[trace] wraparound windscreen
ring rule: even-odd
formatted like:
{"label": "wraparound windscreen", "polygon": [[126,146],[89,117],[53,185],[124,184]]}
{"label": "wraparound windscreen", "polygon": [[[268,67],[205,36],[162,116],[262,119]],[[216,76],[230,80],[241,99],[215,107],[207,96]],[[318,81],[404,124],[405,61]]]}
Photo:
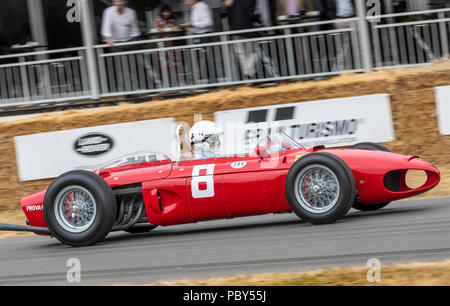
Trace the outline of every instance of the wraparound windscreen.
{"label": "wraparound windscreen", "polygon": [[[104,164],[118,157],[135,152],[156,152],[163,153],[173,158],[172,149],[175,139],[175,120],[170,118],[109,125],[97,126],[85,128],[29,135],[15,137],[15,148],[20,180],[25,181],[52,178],[71,170],[78,169],[94,170],[100,168]],[[151,159],[151,156],[136,156],[132,158],[142,158]]]}
{"label": "wraparound windscreen", "polygon": [[[252,147],[256,142],[255,138],[260,137],[269,131],[268,129],[283,131],[304,146],[309,147],[320,145],[325,145],[329,147],[335,147],[352,145],[361,142],[389,142],[395,140],[394,130],[389,97],[388,93],[373,95],[295,103],[223,111],[215,113],[215,120],[224,128],[225,134],[223,147],[224,153],[251,153]],[[244,144],[238,148],[238,144]]]}

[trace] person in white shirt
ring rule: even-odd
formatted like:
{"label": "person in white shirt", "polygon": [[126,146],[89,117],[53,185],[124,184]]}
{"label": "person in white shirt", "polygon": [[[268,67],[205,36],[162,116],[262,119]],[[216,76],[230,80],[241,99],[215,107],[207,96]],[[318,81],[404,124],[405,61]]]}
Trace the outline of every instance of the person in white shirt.
{"label": "person in white shirt", "polygon": [[[347,70],[350,66],[350,61],[347,55],[350,53],[350,41],[349,36],[345,33],[341,33],[343,36],[343,41],[341,49],[337,51],[337,59],[336,63],[333,68],[333,70]],[[352,17],[355,15],[355,10],[353,0],[335,0],[335,19],[344,19]],[[352,27],[351,23],[347,21],[335,22],[335,29],[348,29]]]}
{"label": "person in white shirt", "polygon": [[[213,14],[211,8],[204,1],[196,0],[185,0],[185,4],[191,7],[190,16],[190,22],[184,24],[184,26],[191,29],[192,34],[197,34],[195,35],[210,33],[214,31],[214,25]],[[209,83],[216,83],[215,66],[214,61],[214,57],[211,46],[208,46],[201,48],[202,50],[198,52],[200,61],[206,61],[206,73]],[[206,44],[211,42],[211,38],[207,36],[204,36],[194,40],[194,43],[199,44]]]}
{"label": "person in white shirt", "polygon": [[355,15],[355,11],[352,0],[336,0],[336,17],[339,18],[349,18],[354,16]]}
{"label": "person in white shirt", "polygon": [[[111,48],[110,52],[124,52],[136,50],[136,46],[131,46],[127,45],[123,46],[116,46],[116,43],[128,42],[141,35],[141,32],[138,25],[137,13],[133,9],[126,7],[127,1],[125,0],[113,0],[113,5],[104,10],[102,21],[101,33],[104,40]],[[129,67],[126,70],[123,66],[121,73],[117,73],[115,77],[116,80],[112,86],[116,90],[119,92],[137,90],[136,83],[132,81],[136,77],[136,71]],[[157,87],[161,87],[159,75],[154,72],[153,68],[140,57],[136,57],[136,60],[140,65],[144,66],[149,78],[153,79]],[[121,60],[127,55],[118,55],[117,58]]]}
{"label": "person in white shirt", "polygon": [[[185,24],[186,27],[191,28],[193,34],[203,34],[213,32],[214,28],[214,23],[212,11],[210,7],[204,1],[194,0],[186,0],[185,4],[191,7],[190,23]],[[207,39],[200,39],[202,43],[208,42]]]}
{"label": "person in white shirt", "polygon": [[102,21],[101,33],[106,43],[112,47],[118,42],[127,42],[141,35],[140,29],[139,29],[136,11],[126,7],[127,0],[113,0],[113,6],[110,7],[104,10]]}
{"label": "person in white shirt", "polygon": [[272,26],[272,19],[271,15],[270,4],[268,0],[257,0],[256,3],[255,11],[255,15],[259,16],[260,21],[260,25],[263,27],[268,27]]}

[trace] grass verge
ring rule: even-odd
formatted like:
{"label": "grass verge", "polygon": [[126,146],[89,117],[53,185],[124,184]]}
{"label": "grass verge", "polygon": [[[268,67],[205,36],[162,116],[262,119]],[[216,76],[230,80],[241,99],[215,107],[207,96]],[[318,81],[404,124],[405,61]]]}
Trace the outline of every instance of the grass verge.
{"label": "grass verge", "polygon": [[146,285],[153,286],[374,286],[372,285],[381,286],[450,286],[450,260],[441,262],[401,264],[381,267],[380,282],[369,282],[367,279],[368,267],[324,269],[309,272],[287,273],[271,273],[252,275],[240,275],[224,278],[214,278],[203,280],[182,280],[152,283]]}

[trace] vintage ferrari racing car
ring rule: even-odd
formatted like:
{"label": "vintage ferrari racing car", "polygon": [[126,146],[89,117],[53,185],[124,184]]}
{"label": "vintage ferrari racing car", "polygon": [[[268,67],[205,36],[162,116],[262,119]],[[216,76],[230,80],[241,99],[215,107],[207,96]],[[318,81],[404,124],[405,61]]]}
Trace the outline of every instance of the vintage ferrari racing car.
{"label": "vintage ferrari racing car", "polygon": [[[392,201],[414,196],[427,191],[436,186],[440,180],[440,174],[437,168],[416,156],[408,156],[392,153],[379,144],[369,143],[358,144],[348,149],[327,149],[322,146],[306,149],[284,133],[277,133],[266,137],[264,141],[258,144],[253,154],[192,160],[172,160],[163,154],[146,153],[151,159],[120,158],[95,172],[81,171],[70,171],[55,179],[48,189],[22,199],[21,204],[29,225],[37,232],[48,234],[71,246],[85,246],[92,245],[102,240],[112,231],[143,232],[149,231],[158,226],[166,226],[214,219],[274,213],[293,212],[301,219],[312,224],[334,223],[344,217],[351,207],[364,211],[381,209]],[[427,179],[421,187],[414,189],[408,187],[405,179],[407,171],[412,169],[425,171]]]}

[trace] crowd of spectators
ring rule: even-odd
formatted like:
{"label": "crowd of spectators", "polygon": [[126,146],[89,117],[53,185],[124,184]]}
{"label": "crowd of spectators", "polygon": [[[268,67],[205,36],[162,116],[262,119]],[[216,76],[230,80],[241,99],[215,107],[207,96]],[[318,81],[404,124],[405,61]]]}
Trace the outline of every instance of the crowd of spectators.
{"label": "crowd of spectators", "polygon": [[[298,22],[302,17],[313,16],[324,19],[335,19],[353,17],[355,13],[353,0],[322,0],[318,1],[306,0],[279,0],[275,2],[275,13],[271,13],[271,3],[267,0],[223,0],[221,7],[221,18],[227,20],[228,30],[233,31],[247,30],[259,27],[271,26],[279,20],[285,22]],[[184,4],[189,8],[188,22],[177,24],[170,6],[166,5],[161,6],[159,17],[154,21],[152,31],[157,34],[155,38],[163,38],[186,33],[200,36],[193,40],[193,44],[205,44],[211,42],[212,38],[206,34],[214,32],[215,22],[213,11],[206,1],[196,0],[185,0]],[[101,31],[102,38],[110,47],[114,47],[113,51],[126,51],[131,47],[115,47],[116,43],[132,41],[140,36],[137,13],[132,9],[126,6],[127,2],[123,0],[113,0],[112,6],[105,9],[103,13]],[[231,36],[233,40],[239,41],[232,46],[238,60],[243,79],[251,79],[255,75],[256,63],[262,59],[263,55],[258,45],[245,40],[261,35],[257,31],[247,31]],[[164,62],[165,66],[177,64],[176,52],[159,52],[159,59]],[[211,50],[205,47],[204,52],[207,59],[206,68],[208,72],[214,64],[211,60]],[[160,42],[158,47],[169,47],[177,45],[175,40],[169,40]],[[214,73],[208,73],[209,82],[215,82]],[[342,26],[342,23],[336,23],[336,27]],[[271,77],[278,77],[275,71]],[[305,12],[315,12],[315,14],[309,14]]]}
{"label": "crowd of spectators", "polygon": [[[189,12],[184,15],[184,20],[176,16],[169,5],[160,5],[159,10],[159,16],[154,21],[149,31],[144,32],[142,24],[138,18],[143,14],[138,10],[133,9],[126,0],[112,0],[110,6],[102,9],[100,33],[103,42],[109,46],[111,52],[122,52],[134,50],[140,46],[121,43],[150,38],[163,38],[188,35],[199,36],[191,42],[197,44],[205,44],[216,41],[219,36],[209,35],[219,28],[228,31],[239,31],[282,24],[306,21],[330,20],[355,16],[354,0],[222,0],[220,9],[210,7],[206,1],[198,0],[184,0],[185,10]],[[257,62],[271,61],[263,53],[259,45],[246,41],[268,32],[256,31],[244,31],[230,36],[236,43],[232,43],[232,49],[236,56],[243,80],[255,78]],[[158,67],[170,67],[179,74],[178,66],[181,61],[173,51],[158,51]],[[207,71],[206,76],[209,83],[217,82],[215,74],[212,70],[215,66],[213,53],[210,48],[200,48],[201,60],[207,59],[203,68]],[[155,83],[157,88],[170,86],[170,81],[164,82],[155,65],[141,58],[137,58],[139,65],[144,66],[147,73]],[[157,44],[158,48],[172,47],[187,41],[183,40],[161,40]],[[131,76],[131,72],[124,71],[117,85],[120,90],[126,87],[124,81]],[[278,72],[269,68],[269,77],[274,78],[279,76]],[[0,30],[0,45],[3,38]],[[315,20],[307,19],[314,15]],[[23,41],[30,41],[30,38],[24,38]],[[180,10],[180,2],[176,8]],[[17,46],[7,46],[12,49]],[[306,14],[313,12],[317,14]]]}
{"label": "crowd of spectators", "polygon": [[[283,21],[298,20],[298,16],[307,16],[304,12],[318,12],[313,16],[318,16],[323,20],[329,20],[352,17],[355,13],[353,0],[277,0],[273,2],[268,0],[222,0],[222,17],[227,18],[229,30],[234,31],[254,28],[260,26],[265,27],[270,26],[277,22],[277,18]],[[137,14],[133,9],[126,7],[127,0],[113,0],[113,5],[104,11],[102,19],[101,33],[104,41],[112,47],[117,42],[125,42],[135,39],[141,35],[138,24]],[[189,22],[178,24],[174,18],[170,6],[162,5],[160,16],[153,24],[154,29],[164,33],[168,29],[181,28],[191,34],[206,34],[214,31],[214,18],[212,10],[205,1],[197,0],[185,0],[185,5],[189,7]],[[209,37],[203,36],[196,41],[201,44],[209,42]],[[241,34],[240,37],[248,37],[255,34]],[[162,34],[158,37],[168,37]]]}
{"label": "crowd of spectators", "polygon": [[[238,30],[277,25],[277,17],[284,16],[288,18],[298,16],[307,11],[320,11],[320,18],[330,20],[338,18],[344,18],[353,16],[355,12],[353,2],[355,0],[222,0],[221,17],[228,21],[228,25],[224,30]],[[100,32],[103,41],[112,47],[117,43],[140,39],[148,38],[142,27],[142,21],[138,20],[138,16],[142,16],[142,12],[137,12],[129,6],[126,0],[111,0],[111,6],[103,10],[101,18],[101,27]],[[176,35],[187,34],[203,34],[213,32],[217,29],[217,25],[220,21],[205,1],[197,0],[185,0],[185,4],[189,11],[188,20],[181,22],[179,18],[175,18],[170,5],[164,5],[160,6],[160,17],[152,24],[154,31],[165,32],[170,32],[170,29],[178,29]],[[15,40],[12,45],[4,36],[0,29],[0,46],[2,54],[9,53],[11,47],[31,41],[32,37],[22,37],[26,35],[30,36],[29,22],[26,27],[22,27],[17,35],[13,35]],[[73,47],[70,42],[66,47],[64,42],[72,37],[57,33],[59,45],[47,47],[58,48]],[[65,16],[51,16],[48,20],[54,20],[50,30],[54,31],[59,28],[58,23],[65,23],[59,20]],[[209,37],[198,38],[197,43],[205,43],[210,41]],[[163,38],[174,34],[162,34],[152,37]],[[58,10],[49,9],[50,13]],[[167,46],[172,45],[167,42]]]}
{"label": "crowd of spectators", "polygon": [[[355,0],[174,0],[96,0],[92,3],[92,15],[96,36],[94,43],[105,43],[105,59],[99,67],[107,71],[108,80],[101,80],[115,92],[128,92],[139,89],[155,89],[175,87],[186,87],[192,84],[219,84],[231,78],[241,81],[266,79],[271,81],[295,74],[336,73],[353,69],[357,60],[357,39],[351,36],[355,32],[346,28],[354,27],[345,19],[356,16]],[[37,57],[25,53],[50,49],[66,49],[44,56],[50,59],[75,55],[76,51],[66,48],[82,46],[82,33],[79,22],[69,23],[63,13],[67,8],[58,1],[43,6],[45,25],[37,30],[31,31],[30,17],[23,17],[21,22],[17,22],[11,33],[5,32],[6,27],[0,23],[0,55],[14,53],[18,56],[6,56],[0,59],[0,64],[14,64],[18,61],[29,60]],[[49,65],[55,75],[70,74],[72,63],[59,61]],[[36,69],[37,78],[43,79],[47,69]],[[413,33],[419,49],[424,46],[422,38]],[[298,23],[309,23],[304,26],[280,27],[270,27]],[[338,31],[318,32],[337,28]],[[58,90],[57,86],[68,86],[64,84],[52,86]],[[49,86],[41,82],[37,86]],[[331,22],[313,23],[326,20]],[[126,43],[138,40],[142,41],[134,43]],[[293,34],[292,38],[285,34]]]}

